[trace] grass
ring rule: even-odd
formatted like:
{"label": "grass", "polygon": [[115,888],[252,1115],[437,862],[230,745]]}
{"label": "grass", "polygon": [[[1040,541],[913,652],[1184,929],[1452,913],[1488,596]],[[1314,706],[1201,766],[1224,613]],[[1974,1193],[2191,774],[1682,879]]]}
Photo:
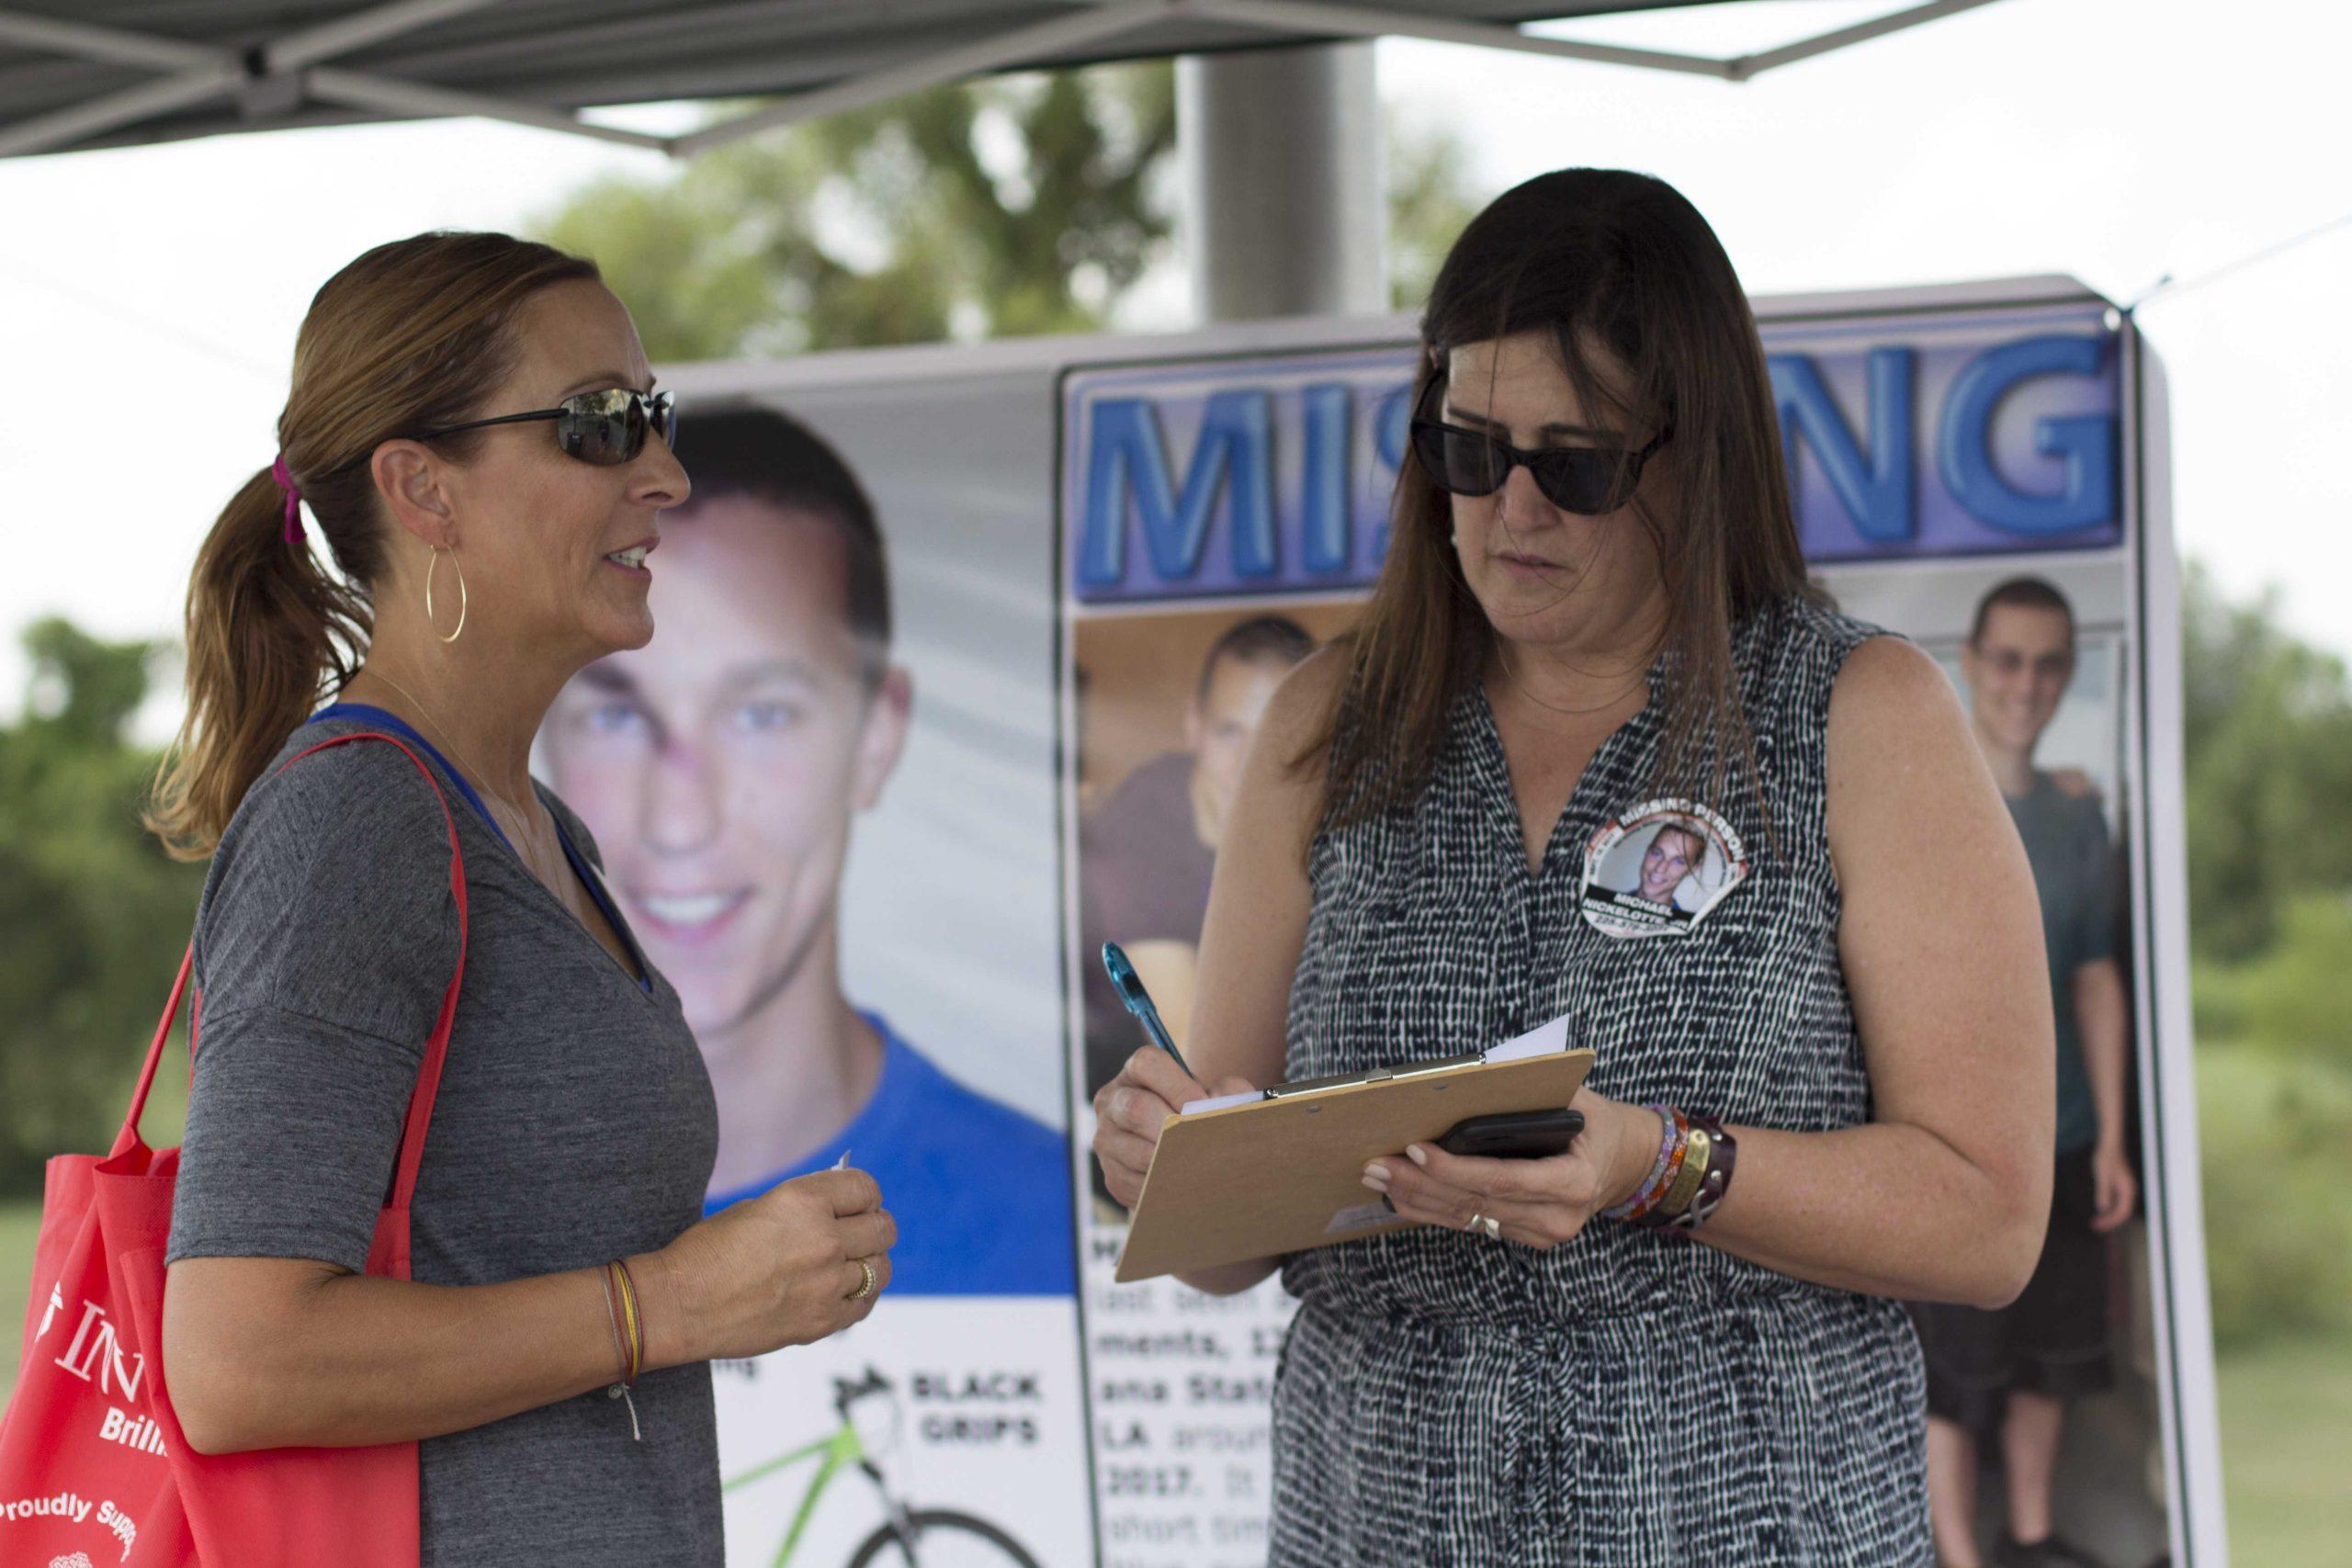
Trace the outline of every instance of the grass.
{"label": "grass", "polygon": [[2218,1363],[2218,1389],[2227,1513],[2233,1562],[2244,1568],[2290,1568],[2344,1563],[2352,1530],[2352,1488],[2346,1488],[2347,1454],[2352,1454],[2352,1337],[2275,1340],[2229,1354]]}
{"label": "grass", "polygon": [[[2324,1568],[2345,1562],[2345,1542],[2352,1538],[2352,1490],[2345,1486],[2346,1454],[2352,1451],[2352,1337],[2335,1339],[2279,1339],[2233,1352],[2219,1361],[2218,1372],[2224,1471],[2233,1562],[2249,1568]],[[30,1200],[0,1200],[0,1327],[9,1348],[0,1355],[0,1397],[13,1388],[39,1212]]]}

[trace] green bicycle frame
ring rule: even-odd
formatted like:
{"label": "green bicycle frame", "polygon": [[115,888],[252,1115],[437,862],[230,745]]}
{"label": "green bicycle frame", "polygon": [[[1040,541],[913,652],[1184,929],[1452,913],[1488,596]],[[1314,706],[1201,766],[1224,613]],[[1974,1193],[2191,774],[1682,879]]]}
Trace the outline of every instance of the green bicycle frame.
{"label": "green bicycle frame", "polygon": [[722,1492],[731,1492],[813,1457],[820,1461],[787,1533],[772,1561],[772,1568],[786,1568],[809,1523],[818,1501],[833,1478],[845,1468],[862,1463],[867,1455],[853,1425],[845,1422],[840,1429],[826,1438],[767,1461],[723,1483]]}

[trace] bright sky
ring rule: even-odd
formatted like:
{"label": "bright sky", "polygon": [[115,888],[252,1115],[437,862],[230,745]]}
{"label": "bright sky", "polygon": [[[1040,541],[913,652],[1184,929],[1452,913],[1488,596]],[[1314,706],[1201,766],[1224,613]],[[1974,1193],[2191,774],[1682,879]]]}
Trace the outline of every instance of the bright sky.
{"label": "bright sky", "polygon": [[[1378,51],[1382,91],[1409,123],[1451,125],[1473,148],[1481,195],[1565,163],[1639,167],[1669,178],[1711,218],[1751,291],[1778,292],[2064,272],[2124,300],[2168,272],[2190,280],[2271,243],[2352,213],[2352,105],[2340,82],[2352,35],[2347,8],[2287,0],[2244,0],[2223,8],[2185,0],[2001,0],[1997,5],[1738,85],[1447,46],[1387,42]],[[295,330],[317,285],[367,246],[431,227],[514,227],[603,171],[658,171],[661,156],[491,122],[463,121],[236,136],[160,147],[0,162],[0,283],[9,305],[0,333],[17,412],[0,424],[0,473],[23,525],[0,592],[0,714],[16,712],[26,672],[15,633],[35,615],[59,611],[103,636],[175,636],[193,552],[222,501],[270,457]],[[2352,657],[2352,472],[2338,456],[2352,418],[2352,337],[2344,314],[2352,224],[2275,261],[2149,304],[2142,324],[2170,371],[2177,528],[2186,547],[2238,590],[2279,583],[2294,627]],[[1897,8],[1900,0],[1775,0],[1560,26],[1561,34],[1720,54],[1741,52]],[[169,733],[168,704],[141,728]]]}

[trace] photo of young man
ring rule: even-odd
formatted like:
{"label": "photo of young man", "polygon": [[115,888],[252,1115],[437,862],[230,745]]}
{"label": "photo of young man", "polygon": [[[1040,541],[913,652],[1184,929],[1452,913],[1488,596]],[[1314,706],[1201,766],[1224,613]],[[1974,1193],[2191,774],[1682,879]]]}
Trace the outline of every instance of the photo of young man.
{"label": "photo of young man", "polygon": [[2095,1564],[2098,1560],[2053,1533],[2051,1490],[2070,1403],[2111,1384],[2109,1234],[2131,1219],[2138,1197],[2124,1127],[2129,1006],[2116,944],[2116,864],[2101,805],[2079,778],[2036,769],[2033,755],[2075,677],[2076,628],[2070,603],[2054,586],[2032,577],[2000,583],[1980,601],[1961,661],[1976,736],[2023,840],[2040,893],[2056,1021],[2057,1107],[2052,1209],[2042,1257],[2022,1296],[1998,1312],[1938,1303],[1916,1309],[1928,1360],[1931,1503],[1939,1557],[1953,1568],[1984,1563],[1974,1533],[1980,1442],[1996,1439],[2005,1480],[2007,1527],[1991,1562],[2003,1566]]}
{"label": "photo of young man", "polygon": [[1080,849],[1080,936],[1084,974],[1087,1093],[1112,1078],[1143,1037],[1102,971],[1098,956],[1103,942],[1115,942],[1125,951],[1181,1049],[1189,1024],[1200,931],[1205,915],[1217,843],[1251,741],[1276,687],[1317,646],[1312,635],[1292,618],[1271,615],[1241,619],[1222,632],[1207,650],[1185,708],[1182,749],[1160,754],[1133,769],[1084,826]]}
{"label": "photo of young man", "polygon": [[1702,860],[1706,846],[1703,838],[1694,830],[1673,824],[1660,829],[1645,853],[1638,880],[1630,890],[1653,902],[1667,904],[1674,902],[1679,890]]}
{"label": "photo of young man", "polygon": [[721,1138],[707,1210],[712,1212],[843,1158],[875,1176],[899,1226],[892,1294],[1065,1294],[1074,1290],[1069,1158],[1065,1135],[947,1076],[876,1011],[845,997],[841,978],[839,902],[854,818],[881,798],[906,739],[914,697],[909,671],[890,663],[891,617],[886,548],[865,489],[830,446],[797,422],[768,410],[742,410],[697,417],[686,443],[694,490],[688,505],[665,514],[650,592],[659,630],[648,647],[608,656],[582,671],[556,700],[541,737],[553,783],[595,833],[610,882],[651,959],[679,991],[717,1090]]}

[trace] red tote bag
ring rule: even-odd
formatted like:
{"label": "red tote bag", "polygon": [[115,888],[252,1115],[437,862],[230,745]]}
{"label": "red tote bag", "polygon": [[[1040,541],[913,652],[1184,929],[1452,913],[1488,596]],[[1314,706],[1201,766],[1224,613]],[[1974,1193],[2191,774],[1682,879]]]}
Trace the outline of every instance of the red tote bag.
{"label": "red tote bag", "polygon": [[[189,1563],[209,1568],[413,1568],[420,1557],[418,1457],[414,1442],[365,1448],[272,1450],[208,1457],[187,1449],[171,1404],[161,1351],[166,1249],[179,1151],[150,1149],[138,1124],[193,968],[191,942],[150,1048],[124,1124],[108,1156],[63,1156],[50,1160],[17,1390],[0,1422],[0,1563],[8,1568],[177,1568]],[[351,741],[381,740],[399,747],[435,789],[448,829],[451,886],[458,916],[458,956],[410,1101],[391,1191],[379,1216],[366,1273],[397,1279],[410,1278],[410,1207],[459,994],[465,954],[467,895],[462,859],[446,796],[431,769],[397,738],[370,731],[329,739],[287,762]],[[199,993],[191,1014],[191,1055],[203,1010]]]}

